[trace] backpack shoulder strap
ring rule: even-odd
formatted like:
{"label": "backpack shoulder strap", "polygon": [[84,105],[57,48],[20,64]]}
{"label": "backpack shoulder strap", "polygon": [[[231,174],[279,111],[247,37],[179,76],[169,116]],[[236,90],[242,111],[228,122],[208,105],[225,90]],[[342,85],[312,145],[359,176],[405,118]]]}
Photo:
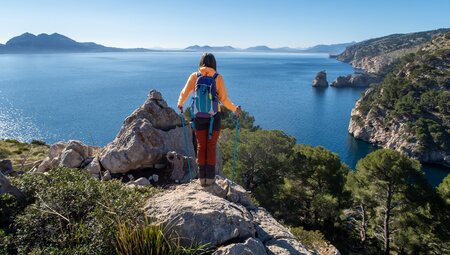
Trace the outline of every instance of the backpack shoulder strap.
{"label": "backpack shoulder strap", "polygon": [[216,72],[213,76],[214,81],[218,76],[219,74]]}
{"label": "backpack shoulder strap", "polygon": [[197,77],[201,77],[202,76],[200,72],[197,72]]}

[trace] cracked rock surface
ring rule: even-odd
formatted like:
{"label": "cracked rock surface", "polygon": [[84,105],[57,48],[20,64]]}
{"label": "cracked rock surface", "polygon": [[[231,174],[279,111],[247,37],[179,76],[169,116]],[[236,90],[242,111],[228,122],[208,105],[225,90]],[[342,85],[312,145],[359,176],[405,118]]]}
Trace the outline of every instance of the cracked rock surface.
{"label": "cracked rock surface", "polygon": [[173,189],[167,190],[149,199],[145,208],[146,214],[155,220],[158,224],[162,224],[168,228],[172,235],[179,238],[182,245],[188,246],[194,243],[201,244],[208,244],[218,248],[214,254],[294,254],[317,254],[313,251],[309,250],[289,232],[289,230],[276,221],[265,209],[254,206],[243,188],[224,178],[219,178],[213,186],[203,187],[196,180],[187,184],[177,185]]}

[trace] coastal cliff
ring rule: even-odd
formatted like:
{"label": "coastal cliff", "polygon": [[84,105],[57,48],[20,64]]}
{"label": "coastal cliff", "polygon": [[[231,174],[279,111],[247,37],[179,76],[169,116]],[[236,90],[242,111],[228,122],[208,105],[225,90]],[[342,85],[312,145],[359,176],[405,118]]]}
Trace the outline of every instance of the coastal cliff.
{"label": "coastal cliff", "polygon": [[444,34],[450,31],[448,28],[434,30],[414,33],[402,34],[395,34],[377,38],[371,39],[348,46],[344,52],[336,56],[336,59],[343,62],[350,63],[355,68],[363,71],[369,74],[378,75],[382,75],[389,71],[389,67],[402,57],[410,53],[414,53],[430,41],[434,36]]}
{"label": "coastal cliff", "polygon": [[[402,57],[397,65],[387,74],[382,82],[368,89],[358,101],[352,111],[348,132],[357,138],[383,147],[396,149],[403,152],[424,162],[450,165],[450,111],[448,102],[450,102],[450,33],[440,34],[447,30],[410,34],[407,41],[403,43],[411,47],[401,50],[402,53],[409,52],[419,47],[418,51]],[[395,45],[382,52],[377,48],[371,48],[374,53],[360,58],[364,48],[357,47],[348,50],[339,56],[341,60],[348,61],[354,66],[361,68],[369,72],[379,73],[389,63],[393,60],[394,52],[397,57],[398,49]],[[422,41],[435,33],[439,34],[429,42],[423,45]],[[385,41],[390,38],[378,39],[380,44]],[[385,59],[381,62],[373,61],[377,59]],[[405,35],[400,35],[393,38],[405,37]],[[410,37],[416,35],[421,37]]]}

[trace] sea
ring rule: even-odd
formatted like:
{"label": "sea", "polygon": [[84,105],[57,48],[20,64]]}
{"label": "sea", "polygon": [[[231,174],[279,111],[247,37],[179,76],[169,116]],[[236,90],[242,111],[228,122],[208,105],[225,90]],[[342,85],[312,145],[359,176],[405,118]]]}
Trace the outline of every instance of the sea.
{"label": "sea", "polygon": [[[14,139],[25,141],[37,139],[52,143],[62,140],[76,139],[92,145],[103,146],[114,139],[126,117],[144,102],[149,92],[154,89],[160,91],[169,105],[175,108],[179,94],[190,74],[197,70],[201,52],[140,52],[130,53],[116,53],[18,54],[0,54],[0,139]],[[358,160],[377,148],[369,144],[354,138],[347,133],[351,111],[356,101],[364,91],[364,88],[312,88],[311,83],[318,71],[326,70],[327,78],[330,83],[338,76],[354,72],[351,66],[331,58],[326,54],[268,53],[224,53],[215,53],[218,65],[218,72],[223,75],[229,98],[255,117],[256,123],[264,129],[279,129],[296,138],[298,143],[322,146],[338,154],[342,161],[354,169]],[[423,165],[429,183],[436,187],[450,171],[448,168],[432,165]]]}

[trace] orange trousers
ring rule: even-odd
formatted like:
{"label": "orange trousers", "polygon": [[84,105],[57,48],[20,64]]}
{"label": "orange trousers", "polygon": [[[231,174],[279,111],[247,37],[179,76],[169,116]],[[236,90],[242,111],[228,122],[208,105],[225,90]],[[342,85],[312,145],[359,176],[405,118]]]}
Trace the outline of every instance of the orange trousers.
{"label": "orange trousers", "polygon": [[220,133],[220,129],[218,130],[213,130],[212,137],[211,139],[208,139],[208,130],[195,130],[195,132],[197,143],[197,163],[199,166],[203,166],[207,165],[214,166],[216,162],[216,148],[218,140]]}

